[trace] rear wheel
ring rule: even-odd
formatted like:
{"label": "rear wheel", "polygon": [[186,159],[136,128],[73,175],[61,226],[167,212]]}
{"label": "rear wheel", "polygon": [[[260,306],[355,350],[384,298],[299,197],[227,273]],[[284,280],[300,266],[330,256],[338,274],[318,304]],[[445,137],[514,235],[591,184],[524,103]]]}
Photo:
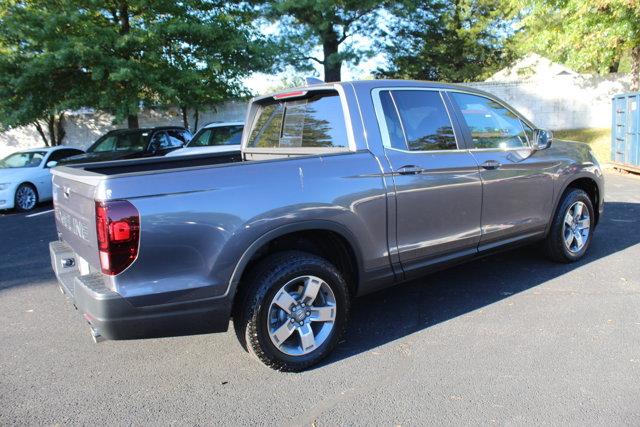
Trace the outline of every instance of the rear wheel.
{"label": "rear wheel", "polygon": [[28,184],[21,184],[16,190],[14,203],[17,210],[22,212],[26,212],[32,210],[37,205],[38,199],[38,195],[36,189],[32,185]]}
{"label": "rear wheel", "polygon": [[347,286],[339,271],[327,260],[308,253],[291,251],[270,256],[258,264],[248,279],[246,289],[234,314],[234,325],[238,337],[250,352],[271,368],[286,371],[301,371],[319,362],[335,348],[346,326],[349,309],[349,296]]}
{"label": "rear wheel", "polygon": [[579,189],[570,189],[565,193],[555,216],[550,230],[545,242],[546,254],[554,261],[567,263],[576,261],[582,258],[586,252],[591,242],[594,213],[593,205],[587,193]]}

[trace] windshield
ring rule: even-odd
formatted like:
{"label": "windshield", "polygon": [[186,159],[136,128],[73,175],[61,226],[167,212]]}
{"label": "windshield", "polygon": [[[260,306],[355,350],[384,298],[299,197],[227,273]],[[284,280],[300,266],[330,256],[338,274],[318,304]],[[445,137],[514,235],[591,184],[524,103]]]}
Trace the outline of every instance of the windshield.
{"label": "windshield", "polygon": [[30,152],[23,152],[15,153],[1,160],[0,161],[0,168],[17,168],[38,167],[46,155],[46,152],[42,151],[32,151]]}
{"label": "windshield", "polygon": [[143,151],[147,145],[149,137],[149,131],[135,131],[112,133],[108,133],[96,141],[87,151],[91,153],[122,151]]}
{"label": "windshield", "polygon": [[243,128],[243,125],[232,125],[228,126],[222,126],[211,128],[206,128],[200,129],[189,143],[187,147],[223,146],[221,145],[240,145]]}

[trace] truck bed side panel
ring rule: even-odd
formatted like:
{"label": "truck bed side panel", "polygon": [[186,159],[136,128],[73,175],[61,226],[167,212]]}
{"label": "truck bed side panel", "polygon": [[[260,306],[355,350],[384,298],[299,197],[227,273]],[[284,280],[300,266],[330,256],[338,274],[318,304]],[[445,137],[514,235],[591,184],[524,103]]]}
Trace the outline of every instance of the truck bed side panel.
{"label": "truck bed side panel", "polygon": [[[136,206],[141,216],[141,236],[138,260],[126,271],[114,278],[118,292],[140,306],[226,296],[229,289],[229,282],[238,261],[251,244],[265,234],[282,226],[300,222],[320,220],[337,224],[350,231],[361,257],[363,273],[390,271],[386,232],[386,195],[378,163],[369,151],[335,155],[298,157],[271,161],[238,163],[234,165],[176,172],[169,174],[157,174],[154,178],[131,176],[107,181],[106,186],[113,195],[149,194],[127,199]],[[168,190],[166,195],[159,194],[159,189]],[[171,192],[176,188],[182,188],[181,192]]]}

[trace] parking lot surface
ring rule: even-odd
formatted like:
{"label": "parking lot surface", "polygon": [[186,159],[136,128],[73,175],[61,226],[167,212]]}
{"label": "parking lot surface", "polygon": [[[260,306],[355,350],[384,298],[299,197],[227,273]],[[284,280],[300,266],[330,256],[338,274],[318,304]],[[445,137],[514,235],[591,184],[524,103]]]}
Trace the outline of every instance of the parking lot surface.
{"label": "parking lot surface", "polygon": [[50,206],[42,206],[35,217],[16,213],[0,214],[0,424],[147,424],[388,425],[461,424],[640,424],[640,178],[608,174],[605,215],[597,229],[589,254],[581,262],[563,266],[546,261],[533,246],[471,262],[355,301],[350,327],[344,341],[323,365],[305,373],[289,374],[268,370],[242,350],[232,331],[221,334],[93,344],[86,323],[60,293],[50,268],[47,243],[57,237]]}

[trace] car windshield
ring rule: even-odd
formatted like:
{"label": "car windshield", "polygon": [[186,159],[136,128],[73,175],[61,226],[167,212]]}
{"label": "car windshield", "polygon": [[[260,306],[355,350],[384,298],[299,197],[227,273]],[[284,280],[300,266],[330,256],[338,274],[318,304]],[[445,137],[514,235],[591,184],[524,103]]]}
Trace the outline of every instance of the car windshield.
{"label": "car windshield", "polygon": [[200,129],[189,143],[187,147],[223,146],[221,145],[240,145],[243,128],[243,125],[231,125],[227,126],[221,126],[210,128],[206,128]]}
{"label": "car windshield", "polygon": [[0,161],[0,168],[20,168],[37,167],[41,164],[43,160],[46,155],[46,151],[32,151],[28,152],[20,152],[12,154],[1,160]]}
{"label": "car windshield", "polygon": [[88,148],[87,152],[93,153],[122,151],[143,151],[147,146],[150,134],[149,131],[136,130],[134,131],[129,131],[113,133],[108,133],[96,141],[92,146]]}

